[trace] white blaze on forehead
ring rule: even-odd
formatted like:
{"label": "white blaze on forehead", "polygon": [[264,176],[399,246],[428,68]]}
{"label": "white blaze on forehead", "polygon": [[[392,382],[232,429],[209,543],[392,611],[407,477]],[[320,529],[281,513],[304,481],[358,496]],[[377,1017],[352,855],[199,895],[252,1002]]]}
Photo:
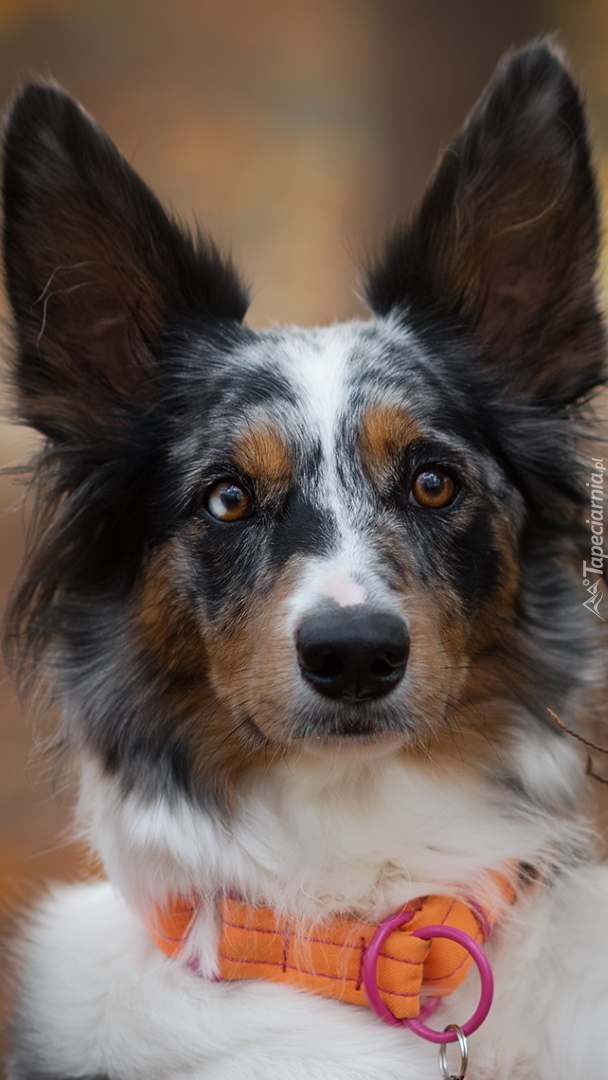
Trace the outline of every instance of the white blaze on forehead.
{"label": "white blaze on forehead", "polygon": [[[377,362],[384,340],[408,342],[410,334],[399,327],[389,327],[386,339],[380,331],[376,342],[369,333],[370,323],[353,321],[322,329],[283,331],[278,340],[277,360],[293,386],[297,402],[297,421],[309,446],[320,445],[321,457],[312,495],[317,507],[331,511],[333,540],[330,551],[323,555],[310,554],[302,560],[301,574],[287,603],[286,614],[288,629],[294,629],[303,618],[329,600],[345,609],[369,602],[386,611],[397,611],[394,601],[378,572],[369,534],[361,530],[356,493],[345,491],[338,459],[346,450],[338,445],[344,420],[356,424],[357,418],[348,403],[351,390],[352,357],[366,356],[371,367]],[[360,484],[367,483],[361,471]]]}
{"label": "white blaze on forehead", "polygon": [[326,467],[332,468],[335,458],[335,443],[339,420],[345,411],[348,395],[348,361],[362,324],[350,323],[331,327],[306,331],[286,343],[291,377],[302,395],[302,413],[312,434],[320,439]]}
{"label": "white blaze on forehead", "polygon": [[301,396],[301,412],[308,433],[319,441],[323,453],[316,493],[319,503],[333,512],[338,534],[338,548],[326,559],[312,559],[304,578],[292,601],[292,614],[297,617],[301,612],[313,610],[319,602],[330,600],[342,607],[357,606],[370,598],[368,588],[361,583],[364,574],[365,549],[344,503],[344,496],[337,466],[337,440],[343,418],[348,408],[349,382],[349,361],[364,324],[354,322],[321,329],[314,329],[291,341],[288,348],[290,375]]}

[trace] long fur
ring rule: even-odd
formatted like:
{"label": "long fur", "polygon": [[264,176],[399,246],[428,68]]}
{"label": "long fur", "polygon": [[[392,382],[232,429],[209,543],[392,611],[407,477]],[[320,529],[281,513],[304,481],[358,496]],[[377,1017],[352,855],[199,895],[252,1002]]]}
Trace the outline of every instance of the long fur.
{"label": "long fur", "polygon": [[[55,85],[29,85],[16,98],[6,128],[4,178],[6,283],[15,318],[14,376],[20,416],[46,437],[35,471],[37,506],[24,566],[7,616],[7,653],[24,686],[43,682],[62,713],[59,739],[81,768],[79,822],[105,866],[108,881],[54,890],[35,912],[23,937],[10,1080],[420,1080],[436,1075],[436,1050],[406,1030],[387,1028],[368,1011],[261,982],[217,983],[217,902],[228,891],[303,919],[347,912],[377,922],[425,892],[467,896],[495,869],[511,875],[518,896],[488,945],[498,987],[491,1015],[471,1041],[472,1080],[601,1080],[608,1049],[608,871],[597,862],[579,751],[550,718],[549,708],[580,731],[596,704],[605,648],[602,619],[583,606],[582,565],[590,556],[591,397],[604,380],[604,335],[596,294],[598,209],[580,94],[560,55],[544,42],[508,56],[439,166],[413,219],[397,228],[367,275],[372,319],[322,329],[252,332],[243,323],[247,290],[210,241],[185,235],[78,104]],[[141,914],[175,891],[198,896],[201,904],[183,959],[170,961],[147,938]],[[362,628],[348,646],[360,656],[381,626],[401,630],[375,657],[374,675],[336,675],[334,654],[319,667],[305,642],[329,625]],[[439,1007],[434,1024],[462,1021],[475,1007],[477,988],[471,978]]]}

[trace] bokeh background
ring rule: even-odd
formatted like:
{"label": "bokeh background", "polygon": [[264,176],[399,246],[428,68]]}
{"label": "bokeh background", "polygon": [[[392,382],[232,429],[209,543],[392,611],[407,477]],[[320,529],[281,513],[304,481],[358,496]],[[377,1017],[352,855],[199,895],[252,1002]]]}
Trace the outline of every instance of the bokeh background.
{"label": "bokeh background", "polygon": [[[608,184],[608,0],[0,0],[0,99],[7,101],[17,85],[31,75],[52,76],[72,92],[112,135],[128,159],[160,197],[187,222],[197,218],[224,247],[231,247],[254,291],[249,323],[259,328],[274,322],[323,323],[364,313],[357,295],[357,260],[380,240],[390,223],[416,200],[440,149],[450,141],[505,49],[541,33],[558,32],[586,86],[601,181]],[[67,828],[69,800],[33,762],[31,733],[6,679],[0,685],[0,921],[7,922],[47,877],[66,878],[79,873],[82,857],[76,845],[56,839]],[[17,570],[23,537],[19,487],[5,477],[0,480],[0,601]],[[0,424],[0,465],[22,460],[34,445],[34,437],[6,422]]]}

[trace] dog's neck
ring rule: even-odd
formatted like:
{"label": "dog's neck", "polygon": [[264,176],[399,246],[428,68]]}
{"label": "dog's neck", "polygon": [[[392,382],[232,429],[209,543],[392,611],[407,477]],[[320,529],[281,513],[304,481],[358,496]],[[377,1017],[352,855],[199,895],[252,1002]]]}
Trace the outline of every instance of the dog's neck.
{"label": "dog's neck", "polygon": [[[213,896],[236,890],[244,899],[317,919],[330,912],[348,911],[364,918],[382,919],[416,895],[467,889],[479,874],[510,862],[524,862],[542,870],[558,847],[563,857],[564,844],[576,851],[588,846],[584,823],[544,806],[528,792],[534,777],[519,777],[523,795],[515,801],[512,784],[472,770],[395,753],[369,761],[339,759],[341,755],[290,755],[247,779],[232,817],[224,818],[185,799],[170,803],[122,793],[116,780],[104,776],[90,760],[83,769],[81,819],[114,884],[136,905],[174,892]],[[549,748],[536,747],[536,774],[563,778],[577,769],[576,754],[566,741],[556,740]],[[510,752],[514,771],[518,750],[514,746]]]}

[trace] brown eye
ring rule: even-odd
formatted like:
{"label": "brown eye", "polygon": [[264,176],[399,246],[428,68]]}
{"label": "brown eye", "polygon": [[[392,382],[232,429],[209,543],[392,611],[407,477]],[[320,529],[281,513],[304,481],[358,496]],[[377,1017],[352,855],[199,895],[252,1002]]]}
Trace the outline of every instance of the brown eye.
{"label": "brown eye", "polygon": [[454,479],[446,470],[439,466],[427,465],[418,470],[411,485],[408,501],[418,506],[434,509],[441,509],[451,504],[457,494],[458,488]]}
{"label": "brown eye", "polygon": [[250,516],[253,510],[253,499],[247,490],[234,480],[223,480],[214,484],[207,493],[206,502],[206,508],[213,517],[223,522],[233,522],[245,519]]}

